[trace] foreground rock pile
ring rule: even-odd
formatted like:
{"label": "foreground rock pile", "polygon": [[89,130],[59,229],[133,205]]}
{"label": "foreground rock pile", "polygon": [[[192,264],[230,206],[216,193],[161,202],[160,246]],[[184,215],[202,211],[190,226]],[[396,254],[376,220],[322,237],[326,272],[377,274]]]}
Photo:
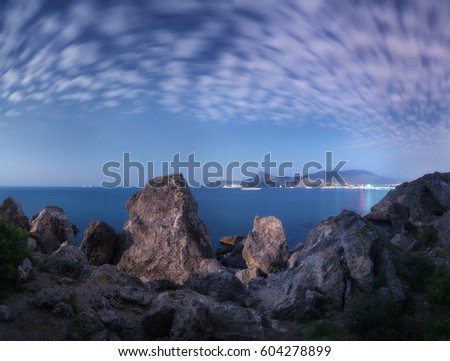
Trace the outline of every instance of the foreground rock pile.
{"label": "foreground rock pile", "polygon": [[[0,208],[0,217],[30,232],[28,244],[36,250],[33,261],[25,260],[18,266],[16,279],[7,296],[0,300],[0,339],[19,340],[238,340],[291,339],[302,338],[302,326],[313,320],[330,320],[339,326],[345,323],[357,299],[390,300],[397,306],[410,300],[415,286],[407,282],[398,260],[410,255],[424,257],[449,272],[450,248],[450,174],[433,174],[405,184],[390,192],[365,218],[348,210],[323,221],[311,231],[305,243],[289,255],[282,223],[274,217],[255,218],[253,229],[245,236],[232,236],[221,238],[221,248],[214,254],[207,230],[197,215],[197,205],[181,174],[154,179],[127,202],[129,218],[120,234],[104,222],[94,221],[86,229],[80,249],[75,246],[74,228],[60,207],[48,207],[28,221],[17,202],[9,197]],[[346,339],[358,339],[358,334],[342,335]]]}

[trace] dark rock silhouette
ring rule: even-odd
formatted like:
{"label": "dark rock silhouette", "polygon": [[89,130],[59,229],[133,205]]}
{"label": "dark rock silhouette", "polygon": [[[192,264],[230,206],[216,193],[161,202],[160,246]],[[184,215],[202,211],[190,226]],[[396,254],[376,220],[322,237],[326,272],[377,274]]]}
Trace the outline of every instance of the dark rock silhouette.
{"label": "dark rock silhouette", "polygon": [[0,218],[1,218],[18,227],[24,229],[28,231],[30,230],[30,224],[29,220],[25,215],[20,204],[12,198],[9,197],[4,200],[2,205],[0,207]]}
{"label": "dark rock silhouette", "polygon": [[114,229],[106,223],[101,221],[93,221],[88,226],[84,233],[80,247],[81,251],[85,253],[90,264],[95,265],[109,264],[113,262],[114,255],[116,248],[117,235]]}

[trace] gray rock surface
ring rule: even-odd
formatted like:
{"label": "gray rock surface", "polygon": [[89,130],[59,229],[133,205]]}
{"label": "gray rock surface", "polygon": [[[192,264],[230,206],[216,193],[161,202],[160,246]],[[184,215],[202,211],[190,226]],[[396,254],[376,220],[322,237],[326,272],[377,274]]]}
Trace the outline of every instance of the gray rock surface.
{"label": "gray rock surface", "polygon": [[276,218],[272,216],[261,218],[255,217],[253,229],[243,242],[244,247],[242,253],[243,256],[249,269],[258,268],[266,274],[278,271],[286,267],[287,261],[287,246],[286,239],[282,223]]}
{"label": "gray rock surface", "polygon": [[243,269],[241,270],[240,270],[235,274],[238,279],[245,285],[247,285],[251,280],[255,278],[262,277],[263,273],[258,269]]}
{"label": "gray rock surface", "polygon": [[43,253],[50,254],[58,249],[62,243],[67,242],[68,244],[75,245],[75,236],[72,223],[68,219],[62,208],[54,206],[49,206],[33,217],[31,223],[30,236],[36,239],[39,247]]}
{"label": "gray rock surface", "polygon": [[194,273],[189,276],[186,285],[198,293],[209,296],[220,302],[224,302],[228,301],[235,302],[245,307],[246,301],[249,297],[248,292],[237,277],[227,272],[216,272],[214,273]]}
{"label": "gray rock surface", "polygon": [[31,261],[28,259],[24,259],[20,265],[18,266],[16,274],[17,275],[17,279],[19,282],[23,282],[25,281],[29,278],[32,267]]}
{"label": "gray rock surface", "polygon": [[12,198],[9,197],[5,199],[0,207],[0,218],[1,218],[16,226],[29,231],[30,227],[29,219],[25,215],[20,204]]}
{"label": "gray rock surface", "polygon": [[12,309],[9,307],[5,305],[0,305],[0,322],[9,322],[13,320],[13,316]]}
{"label": "gray rock surface", "polygon": [[450,209],[450,173],[432,173],[411,182],[404,183],[388,193],[379,203],[372,207],[371,211],[367,216],[367,220],[382,221],[390,221],[395,229],[399,222],[409,218],[412,222],[430,222],[436,217],[441,216],[446,210]]}
{"label": "gray rock surface", "polygon": [[57,250],[47,257],[46,257],[42,266],[42,269],[46,271],[75,278],[89,273],[90,271],[89,264],[85,255],[78,247],[64,243]]}
{"label": "gray rock surface", "polygon": [[99,221],[92,221],[88,226],[84,233],[80,248],[82,252],[86,254],[88,260],[91,265],[100,265],[112,263],[114,256],[117,236],[115,230],[105,222]]}
{"label": "gray rock surface", "polygon": [[197,205],[181,173],[169,176],[157,178],[151,181],[139,192],[134,195],[127,203],[127,208],[130,218],[124,228],[122,241],[124,250],[117,267],[137,276],[144,276],[153,280],[164,279],[179,283],[184,283],[191,272],[216,271],[222,269],[214,257],[209,235],[206,228],[197,215]]}

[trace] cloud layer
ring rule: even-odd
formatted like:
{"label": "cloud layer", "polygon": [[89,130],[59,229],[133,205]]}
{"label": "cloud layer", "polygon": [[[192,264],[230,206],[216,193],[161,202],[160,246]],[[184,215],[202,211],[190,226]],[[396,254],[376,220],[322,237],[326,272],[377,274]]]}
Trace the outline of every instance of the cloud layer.
{"label": "cloud layer", "polygon": [[5,119],[20,116],[29,104],[82,104],[93,109],[123,107],[137,112],[157,102],[169,110],[184,114],[187,118],[212,121],[272,122],[278,125],[300,126],[312,123],[346,132],[355,147],[401,147],[406,151],[421,149],[446,149],[450,135],[449,105],[450,101],[450,28],[447,24],[450,13],[450,4],[445,1],[372,2],[247,0],[211,2],[193,0],[147,1],[115,1],[106,7],[99,1],[75,1],[68,6],[52,1],[10,0],[0,6],[0,106]]}

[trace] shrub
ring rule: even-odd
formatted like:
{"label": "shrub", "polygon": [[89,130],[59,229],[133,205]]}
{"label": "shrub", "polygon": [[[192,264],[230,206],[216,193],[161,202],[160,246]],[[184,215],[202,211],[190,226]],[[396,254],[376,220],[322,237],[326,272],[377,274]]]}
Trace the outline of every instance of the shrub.
{"label": "shrub", "polygon": [[387,282],[387,278],[386,269],[384,268],[380,268],[372,280],[372,287],[375,289],[377,289],[381,287],[385,287]]}
{"label": "shrub", "polygon": [[346,310],[348,317],[348,327],[351,332],[365,340],[401,340],[403,337],[402,323],[403,325],[401,306],[390,297],[374,297],[360,296],[352,299]]}
{"label": "shrub", "polygon": [[441,265],[437,267],[431,276],[429,277],[428,282],[426,289],[426,294],[429,301],[434,304],[438,306],[450,306],[450,277],[447,275],[445,267]]}
{"label": "shrub", "polygon": [[399,277],[410,286],[412,291],[415,292],[420,293],[424,292],[427,282],[428,278],[434,273],[435,267],[431,261],[426,258],[422,256],[411,254],[404,254],[396,258],[396,264]]}
{"label": "shrub", "polygon": [[27,232],[24,230],[16,227],[3,220],[0,219],[0,279],[9,280],[13,279],[18,265],[26,258],[31,258],[32,254],[27,245]]}
{"label": "shrub", "polygon": [[304,323],[300,325],[297,331],[298,335],[303,339],[307,340],[320,341],[336,341],[343,340],[343,329],[342,325],[335,321],[324,319],[326,320],[312,320]]}

